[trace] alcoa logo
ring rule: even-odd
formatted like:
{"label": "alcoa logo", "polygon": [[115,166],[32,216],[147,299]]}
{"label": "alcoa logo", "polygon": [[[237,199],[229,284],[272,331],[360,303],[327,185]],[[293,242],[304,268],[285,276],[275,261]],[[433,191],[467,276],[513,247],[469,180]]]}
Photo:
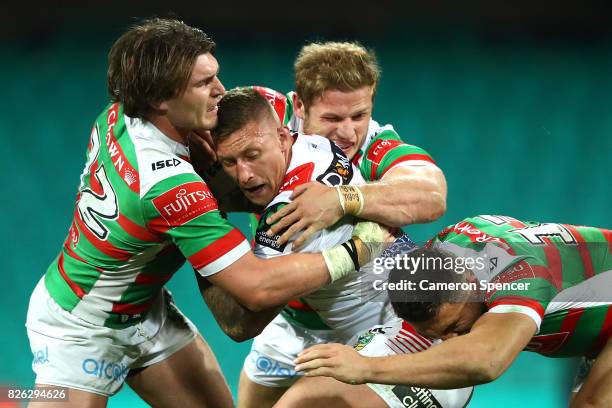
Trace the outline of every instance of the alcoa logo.
{"label": "alcoa logo", "polygon": [[295,371],[289,368],[282,367],[278,362],[265,357],[259,356],[256,361],[256,366],[259,370],[263,371],[266,375],[274,377],[293,377],[297,375]]}
{"label": "alcoa logo", "polygon": [[49,362],[49,356],[48,345],[47,347],[46,345],[44,350],[37,350],[33,351],[33,360],[32,365],[36,365],[43,364]]}
{"label": "alcoa logo", "polygon": [[127,365],[119,363],[107,362],[104,360],[98,360],[89,358],[84,360],[83,359],[82,368],[86,374],[100,378],[104,378],[113,381],[125,379],[129,371],[129,367]]}

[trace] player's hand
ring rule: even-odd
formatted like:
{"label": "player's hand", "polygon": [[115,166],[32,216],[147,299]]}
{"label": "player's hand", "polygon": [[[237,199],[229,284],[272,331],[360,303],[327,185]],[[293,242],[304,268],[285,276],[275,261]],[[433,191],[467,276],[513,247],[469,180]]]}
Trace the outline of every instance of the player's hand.
{"label": "player's hand", "polygon": [[306,376],[323,376],[332,377],[340,381],[350,384],[362,384],[366,382],[369,375],[369,368],[368,359],[360,355],[350,346],[339,344],[319,344],[311,347],[299,353],[297,358],[293,361],[296,363],[295,370],[299,372],[304,372]]}
{"label": "player's hand", "polygon": [[266,220],[269,225],[273,224],[267,233],[270,237],[286,229],[277,241],[279,245],[286,243],[296,232],[304,231],[293,243],[294,250],[300,247],[317,231],[333,225],[344,215],[341,207],[336,189],[324,185],[318,182],[310,182],[296,187],[291,197],[293,201],[281,209]]}
{"label": "player's hand", "polygon": [[189,136],[189,144],[191,161],[196,171],[205,173],[216,163],[217,157],[215,150],[215,145],[211,135],[210,131],[193,131]]}

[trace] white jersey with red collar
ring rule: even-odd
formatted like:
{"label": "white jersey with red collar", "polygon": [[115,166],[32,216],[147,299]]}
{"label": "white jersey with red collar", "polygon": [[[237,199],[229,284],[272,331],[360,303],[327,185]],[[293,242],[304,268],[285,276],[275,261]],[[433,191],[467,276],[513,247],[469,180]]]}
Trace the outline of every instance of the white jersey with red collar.
{"label": "white jersey with red collar", "polygon": [[[256,231],[254,252],[258,257],[269,258],[292,253],[292,238],[289,243],[279,246],[276,242],[277,236],[270,237],[265,233],[269,227],[264,220],[291,201],[290,197],[296,186],[313,181],[317,181],[330,186],[350,184],[363,184],[364,180],[338,147],[327,139],[319,136],[302,135],[296,134],[290,163],[278,194],[267,206],[260,218],[259,224]],[[353,275],[332,283],[297,301],[292,301],[281,313],[291,323],[307,329],[318,330],[336,330],[347,331],[347,339],[380,322],[383,317],[381,311],[386,305],[386,299],[366,302],[361,277]],[[299,252],[319,252],[344,242],[351,238],[353,229],[353,218],[347,216],[331,228],[319,231],[305,243]],[[361,270],[368,271],[368,265]]]}

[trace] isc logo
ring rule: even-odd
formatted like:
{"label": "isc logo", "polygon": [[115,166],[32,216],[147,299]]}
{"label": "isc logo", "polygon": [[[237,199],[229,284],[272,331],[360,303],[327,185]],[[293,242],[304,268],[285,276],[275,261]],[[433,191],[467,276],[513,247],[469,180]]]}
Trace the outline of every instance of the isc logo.
{"label": "isc logo", "polygon": [[152,170],[154,171],[160,169],[166,168],[167,167],[171,167],[178,166],[181,162],[181,161],[175,158],[172,159],[162,160],[155,162],[151,163]]}

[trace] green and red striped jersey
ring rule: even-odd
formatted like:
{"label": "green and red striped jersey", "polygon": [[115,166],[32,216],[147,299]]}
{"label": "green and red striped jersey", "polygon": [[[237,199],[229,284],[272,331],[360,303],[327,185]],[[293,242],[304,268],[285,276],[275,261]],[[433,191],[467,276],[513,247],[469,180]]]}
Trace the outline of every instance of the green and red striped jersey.
{"label": "green and red striped jersey", "polygon": [[[431,156],[422,148],[403,142],[392,126],[388,124],[383,126],[379,124],[371,118],[367,133],[359,150],[351,160],[354,165],[358,168],[365,182],[378,181],[392,168],[419,165],[426,165],[437,166]],[[285,95],[272,89],[259,86],[252,87],[266,97],[272,105],[281,121],[293,131],[303,134],[303,121],[294,114],[293,99],[294,92],[290,92]],[[259,221],[251,214],[251,230],[254,235]]]}
{"label": "green and red striped jersey", "polygon": [[[407,165],[436,165],[431,156],[422,148],[404,142],[390,124],[382,126],[371,118],[366,136],[360,149],[351,160],[359,169],[365,181],[373,181],[380,180],[386,172],[395,167]],[[272,89],[259,86],[252,87],[266,97],[273,107],[282,123],[286,125],[293,131],[303,134],[303,121],[295,115],[293,106],[294,92],[290,92],[285,95]]]}
{"label": "green and red striped jersey", "polygon": [[[405,143],[390,124],[382,126],[371,118],[367,133],[359,150],[351,160],[359,169],[365,181],[376,181],[381,179],[390,168],[414,165],[435,165],[434,160],[425,150],[419,147]],[[289,92],[285,98],[287,108],[283,110],[277,107],[281,105],[279,96],[275,100],[275,109],[281,112],[289,128],[299,132],[303,132],[303,120],[294,115],[293,102],[294,92]]]}
{"label": "green and red striped jersey", "polygon": [[595,356],[612,336],[612,231],[600,228],[549,223],[526,222],[505,216],[481,215],[466,219],[445,229],[428,244],[448,251],[462,258],[472,258],[472,264],[481,266],[473,269],[479,281],[497,285],[484,286],[479,283],[489,313],[522,313],[532,318],[539,329],[526,349],[554,357],[560,357],[580,355]]}
{"label": "green and red striped jersey", "polygon": [[159,300],[162,287],[184,263],[186,259],[205,277],[217,273],[244,255],[250,248],[244,236],[221,216],[215,199],[201,177],[197,175],[189,161],[189,152],[187,147],[167,137],[149,122],[125,116],[121,104],[112,104],[105,109],[94,124],[88,148],[86,164],[82,174],[72,223],[67,237],[59,255],[45,273],[45,284],[53,299],[63,308],[91,323],[111,327],[123,327],[137,322]]}

